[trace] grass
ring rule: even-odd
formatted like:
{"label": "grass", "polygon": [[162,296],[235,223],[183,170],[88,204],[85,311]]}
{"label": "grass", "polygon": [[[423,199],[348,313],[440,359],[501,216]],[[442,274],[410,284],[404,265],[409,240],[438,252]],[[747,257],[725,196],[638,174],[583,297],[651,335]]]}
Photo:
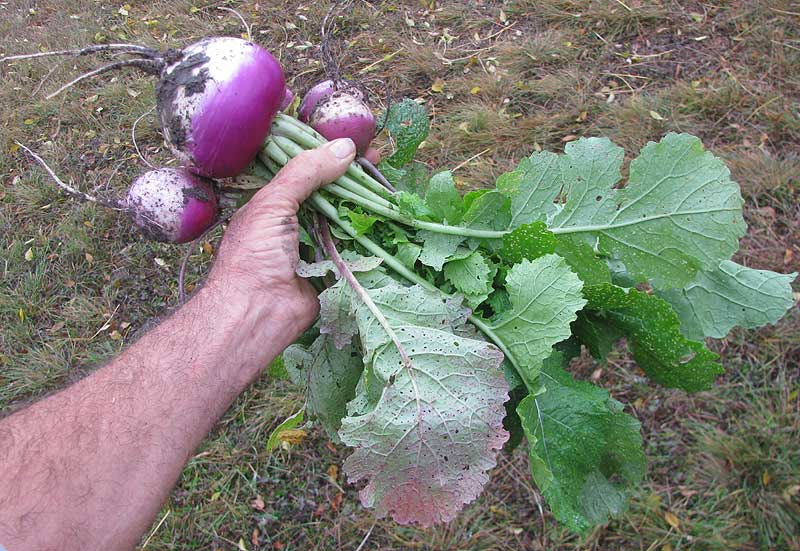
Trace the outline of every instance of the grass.
{"label": "grass", "polygon": [[[536,147],[557,151],[577,136],[606,134],[632,155],[648,141],[674,130],[694,133],[725,159],[744,190],[749,231],[736,260],[751,266],[785,272],[800,270],[800,16],[800,4],[789,0],[721,1],[520,0],[509,2],[393,2],[355,3],[338,24],[345,73],[364,76],[377,97],[423,97],[434,116],[434,129],[420,155],[431,167],[464,165],[455,174],[464,190],[485,186]],[[46,157],[66,179],[115,197],[143,166],[132,147],[131,128],[138,117],[137,140],[149,161],[169,164],[152,114],[153,82],[131,74],[110,75],[86,82],[49,101],[42,97],[96,60],[36,61],[0,66],[0,412],[7,413],[76,379],[115,354],[177,301],[178,248],[146,242],[118,215],[64,198],[12,143],[20,139]],[[800,315],[796,309],[777,326],[755,331],[736,330],[715,345],[728,369],[715,391],[690,396],[645,385],[627,355],[618,352],[602,367],[586,359],[574,366],[585,377],[602,368],[600,381],[642,421],[650,472],[623,517],[581,539],[562,531],[549,516],[531,482],[524,452],[502,457],[487,491],[448,526],[425,530],[378,521],[365,549],[496,550],[527,549],[662,550],[797,550],[800,531]],[[302,397],[285,381],[265,378],[241,396],[187,466],[144,549],[355,549],[374,522],[338,469],[348,453],[313,430],[301,444],[268,456],[263,446],[272,428],[302,404]],[[232,14],[182,0],[104,5],[72,1],[0,4],[0,55],[108,41],[134,41],[158,47],[178,47],[207,34],[240,34],[240,24]],[[303,90],[323,74],[316,57],[325,5],[287,2],[233,3],[252,26],[255,38],[280,56],[294,90]],[[199,248],[192,257],[191,281],[202,276],[212,257]]]}

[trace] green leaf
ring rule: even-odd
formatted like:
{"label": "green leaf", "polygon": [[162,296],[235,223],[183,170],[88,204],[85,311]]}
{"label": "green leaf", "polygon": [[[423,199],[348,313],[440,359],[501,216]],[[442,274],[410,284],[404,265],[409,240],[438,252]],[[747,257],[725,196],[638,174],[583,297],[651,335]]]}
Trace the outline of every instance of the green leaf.
{"label": "green leaf", "polygon": [[[451,520],[465,504],[474,500],[488,480],[488,472],[496,463],[496,455],[508,437],[502,426],[508,389],[499,366],[504,358],[497,348],[486,342],[454,334],[466,322],[466,314],[458,302],[417,286],[407,288],[397,285],[367,291],[386,321],[381,323],[364,304],[357,305],[357,320],[367,368],[339,432],[342,442],[355,449],[343,466],[350,482],[367,481],[359,495],[363,505],[375,508],[378,518],[389,514],[399,523],[416,522],[425,526]],[[387,322],[394,335],[390,336],[385,328]]]}
{"label": "green leaf", "polygon": [[702,390],[710,387],[716,377],[725,371],[716,361],[718,357],[701,343],[688,340],[681,334],[679,319],[668,303],[658,297],[633,289],[625,289],[609,284],[586,286],[583,295],[588,299],[587,318],[593,322],[610,324],[624,334],[636,361],[652,380],[667,387],[678,388],[691,392]]}
{"label": "green leaf", "polygon": [[509,265],[518,263],[525,259],[532,260],[555,252],[557,242],[555,237],[547,228],[544,222],[533,222],[535,223],[521,225],[503,236],[503,245],[499,253],[503,261]]}
{"label": "green leaf", "polygon": [[424,265],[432,267],[435,271],[441,271],[444,263],[454,255],[463,241],[464,237],[425,231],[418,231],[417,238],[423,240],[423,248],[421,253],[419,259]]}
{"label": "green leaf", "polygon": [[397,190],[411,193],[415,193],[422,196],[426,193],[428,180],[428,170],[426,165],[420,162],[414,161],[407,164],[402,168],[395,168],[384,160],[379,163],[378,168],[387,179]]}
{"label": "green leaf", "polygon": [[593,357],[599,360],[604,360],[612,350],[615,344],[623,335],[621,331],[613,325],[591,319],[583,312],[580,312],[572,326],[573,335],[579,339],[582,344],[586,346]]}
{"label": "green leaf", "polygon": [[315,244],[311,238],[307,231],[303,226],[299,226],[298,230],[300,243],[314,248]]}
{"label": "green leaf", "polygon": [[629,180],[622,189],[611,189],[619,180],[623,151],[606,139],[590,138],[569,143],[560,164],[566,202],[561,210],[555,214],[551,224],[554,233],[579,235],[596,245],[601,254],[621,260],[632,275],[646,277],[658,288],[665,289],[681,287],[693,279],[698,270],[715,268],[735,252],[745,227],[741,212],[742,200],[737,184],[730,179],[729,171],[723,162],[704,149],[699,139],[690,135],[669,133],[658,143],[649,143],[631,163]]}
{"label": "green leaf", "polygon": [[430,179],[427,191],[425,196],[425,200],[429,208],[435,213],[437,220],[444,221],[451,225],[455,225],[459,224],[464,213],[463,199],[456,188],[452,175],[449,171],[444,171],[436,174]]}
{"label": "green leaf", "polygon": [[463,203],[465,212],[469,209],[474,201],[483,195],[492,191],[494,191],[490,189],[480,189],[467,192],[463,197]]}
{"label": "green leaf", "polygon": [[598,258],[591,246],[587,243],[569,235],[556,236],[555,253],[564,258],[570,266],[578,275],[585,285],[592,285],[606,283],[611,283],[611,274],[608,265],[605,260]]}
{"label": "green leaf", "polygon": [[623,412],[623,405],[610,398],[606,391],[587,382],[574,380],[561,366],[555,354],[555,360],[547,360],[542,371],[542,381],[545,387],[544,392],[524,398],[517,408],[529,446],[530,463],[535,482],[545,498],[554,516],[573,531],[583,533],[595,525],[605,523],[609,516],[617,516],[625,510],[630,489],[642,480],[646,463],[642,447],[639,421]]}
{"label": "green leaf", "polygon": [[305,407],[283,421],[273,430],[268,439],[266,446],[267,453],[272,453],[280,444],[280,434],[281,432],[294,429],[301,425],[304,421]]}
{"label": "green leaf", "polygon": [[481,253],[476,250],[464,258],[450,261],[444,265],[444,275],[447,280],[451,282],[458,291],[466,295],[487,295],[492,292],[493,284],[492,277],[493,269]]}
{"label": "green leaf", "polygon": [[492,293],[488,299],[488,303],[495,315],[500,314],[512,308],[508,293],[503,287],[499,287]]}
{"label": "green leaf", "polygon": [[513,228],[539,221],[546,221],[555,210],[554,201],[562,186],[558,155],[550,152],[537,152],[522,161],[514,171],[503,174],[499,177],[496,184],[498,191],[511,198],[512,217],[509,226]]}
{"label": "green leaf", "polygon": [[267,369],[267,372],[270,377],[279,380],[285,380],[289,378],[289,375],[284,363],[282,355],[279,355],[271,362]]}
{"label": "green leaf", "polygon": [[401,214],[410,218],[415,218],[419,220],[436,221],[436,214],[427,204],[423,198],[416,194],[401,191],[396,193],[395,197]]}
{"label": "green leaf", "polygon": [[332,339],[325,335],[320,335],[308,349],[299,345],[292,345],[283,353],[287,368],[301,374],[305,381],[307,398],[307,408],[309,415],[318,419],[331,439],[338,441],[338,431],[342,418],[347,414],[346,405],[355,395],[355,390],[363,368],[360,352],[351,344],[339,350],[334,344]]}
{"label": "green leaf", "polygon": [[735,326],[753,328],[776,322],[795,304],[791,284],[798,274],[781,274],[769,271],[748,268],[730,261],[723,261],[717,270],[700,272],[695,280],[684,288],[661,292],[660,296],[672,305],[681,320],[681,332],[690,339],[701,340],[704,336],[722,338]]}
{"label": "green leaf", "polygon": [[511,219],[511,203],[508,198],[496,191],[491,191],[482,194],[471,201],[469,208],[464,214],[461,225],[467,227],[475,229],[502,230],[507,229]]}
{"label": "green leaf", "polygon": [[547,255],[532,261],[524,260],[511,269],[506,278],[506,287],[512,307],[493,320],[490,325],[492,331],[505,345],[513,357],[509,358],[530,388],[534,387],[543,360],[550,356],[553,345],[569,337],[571,322],[575,320],[576,314],[586,303],[581,294],[582,283],[562,258],[555,255]]}
{"label": "green leaf", "polygon": [[[385,161],[390,165],[396,168],[400,168],[412,160],[420,144],[427,138],[429,131],[429,122],[427,109],[410,99],[406,98],[398,103],[394,103],[390,106],[388,116],[386,120],[386,129],[395,144],[395,152]],[[383,121],[383,114],[378,120]]]}
{"label": "green leaf", "polygon": [[369,232],[374,224],[378,221],[377,217],[371,215],[358,212],[345,208],[344,214],[350,219],[351,224],[356,231],[358,235],[363,235]]}
{"label": "green leaf", "polygon": [[398,243],[397,246],[396,257],[406,266],[413,269],[422,251],[422,247],[414,243],[408,242],[406,243]]}

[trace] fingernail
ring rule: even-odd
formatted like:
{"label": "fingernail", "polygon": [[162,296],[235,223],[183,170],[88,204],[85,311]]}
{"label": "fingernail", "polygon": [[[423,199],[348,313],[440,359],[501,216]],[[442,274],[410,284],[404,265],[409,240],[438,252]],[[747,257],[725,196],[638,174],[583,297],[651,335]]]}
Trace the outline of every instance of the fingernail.
{"label": "fingernail", "polygon": [[352,156],[355,151],[355,143],[349,138],[339,138],[329,143],[328,146],[329,150],[339,159],[344,159]]}

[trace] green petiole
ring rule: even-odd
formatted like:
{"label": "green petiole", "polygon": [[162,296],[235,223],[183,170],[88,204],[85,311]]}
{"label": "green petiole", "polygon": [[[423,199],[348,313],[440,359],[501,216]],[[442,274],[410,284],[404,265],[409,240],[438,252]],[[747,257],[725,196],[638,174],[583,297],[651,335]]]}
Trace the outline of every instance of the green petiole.
{"label": "green petiole", "polygon": [[[370,252],[383,260],[385,264],[399,275],[411,282],[419,285],[430,291],[449,296],[438,288],[408,268],[390,253],[365,236],[359,235],[350,223],[340,218],[335,206],[322,196],[319,192],[315,192],[308,201],[321,213],[337,225],[357,242]],[[512,353],[485,322],[475,315],[470,315],[468,320],[490,339],[499,348],[514,367],[520,373],[517,361]],[[534,388],[531,383],[528,388]],[[526,380],[526,385],[530,382]]]}

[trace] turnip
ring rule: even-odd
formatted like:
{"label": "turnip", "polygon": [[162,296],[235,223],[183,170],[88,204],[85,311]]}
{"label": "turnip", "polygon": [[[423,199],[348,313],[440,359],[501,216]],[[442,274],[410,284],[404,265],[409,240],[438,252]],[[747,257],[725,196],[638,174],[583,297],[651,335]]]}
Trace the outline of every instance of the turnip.
{"label": "turnip", "polygon": [[337,89],[335,83],[331,80],[326,80],[317,84],[310,89],[306,93],[303,97],[298,109],[297,118],[304,123],[308,122],[316,106],[320,100],[332,94]]}
{"label": "turnip", "polygon": [[203,40],[180,51],[177,60],[166,66],[157,85],[157,107],[164,135],[174,154],[193,171],[204,176],[218,178],[236,176],[253,160],[269,131],[272,120],[281,105],[285,92],[285,83],[282,70],[276,59],[260,46],[238,38],[216,37]]}
{"label": "turnip", "polygon": [[120,200],[98,197],[81,191],[61,180],[42,158],[23,144],[14,142],[40,164],[62,190],[79,200],[95,203],[116,211],[128,213],[149,239],[173,243],[184,243],[195,239],[216,222],[219,212],[219,206],[212,181],[182,168],[162,168],[149,171],[136,178],[130,186],[125,199]]}
{"label": "turnip", "polygon": [[289,88],[287,86],[284,90],[283,97],[279,109],[281,111],[285,111],[293,102],[295,98],[295,93]]}
{"label": "turnip", "polygon": [[173,243],[183,243],[191,241],[199,236],[216,221],[218,214],[218,203],[211,181],[192,173],[185,169],[161,168],[144,173],[135,179],[128,190],[124,205],[135,222],[150,239]]}
{"label": "turnip", "polygon": [[133,44],[114,44],[93,46],[76,50],[66,50],[0,57],[0,63],[22,59],[49,56],[82,56],[103,51],[135,57],[110,63],[80,75],[47,97],[50,98],[85,79],[125,67],[134,67],[146,73],[161,76],[156,86],[158,115],[166,141],[179,160],[194,172],[210,178],[232,177],[242,171],[254,158],[267,135],[274,115],[278,112],[286,93],[284,75],[279,63],[270,53],[254,43],[231,37],[210,37],[181,50],[168,50],[164,52]]}
{"label": "turnip", "polygon": [[356,145],[359,154],[363,154],[367,149],[375,134],[376,125],[374,115],[359,94],[355,94],[349,89],[332,93],[318,102],[309,120],[309,125],[327,139],[332,140],[345,137],[352,139]]}
{"label": "turnip", "polygon": [[320,102],[337,91],[347,91],[359,99],[363,100],[363,93],[358,88],[348,81],[342,80],[334,81],[329,79],[318,83],[310,89],[306,93],[302,100],[298,109],[297,118],[307,124],[315,109]]}

